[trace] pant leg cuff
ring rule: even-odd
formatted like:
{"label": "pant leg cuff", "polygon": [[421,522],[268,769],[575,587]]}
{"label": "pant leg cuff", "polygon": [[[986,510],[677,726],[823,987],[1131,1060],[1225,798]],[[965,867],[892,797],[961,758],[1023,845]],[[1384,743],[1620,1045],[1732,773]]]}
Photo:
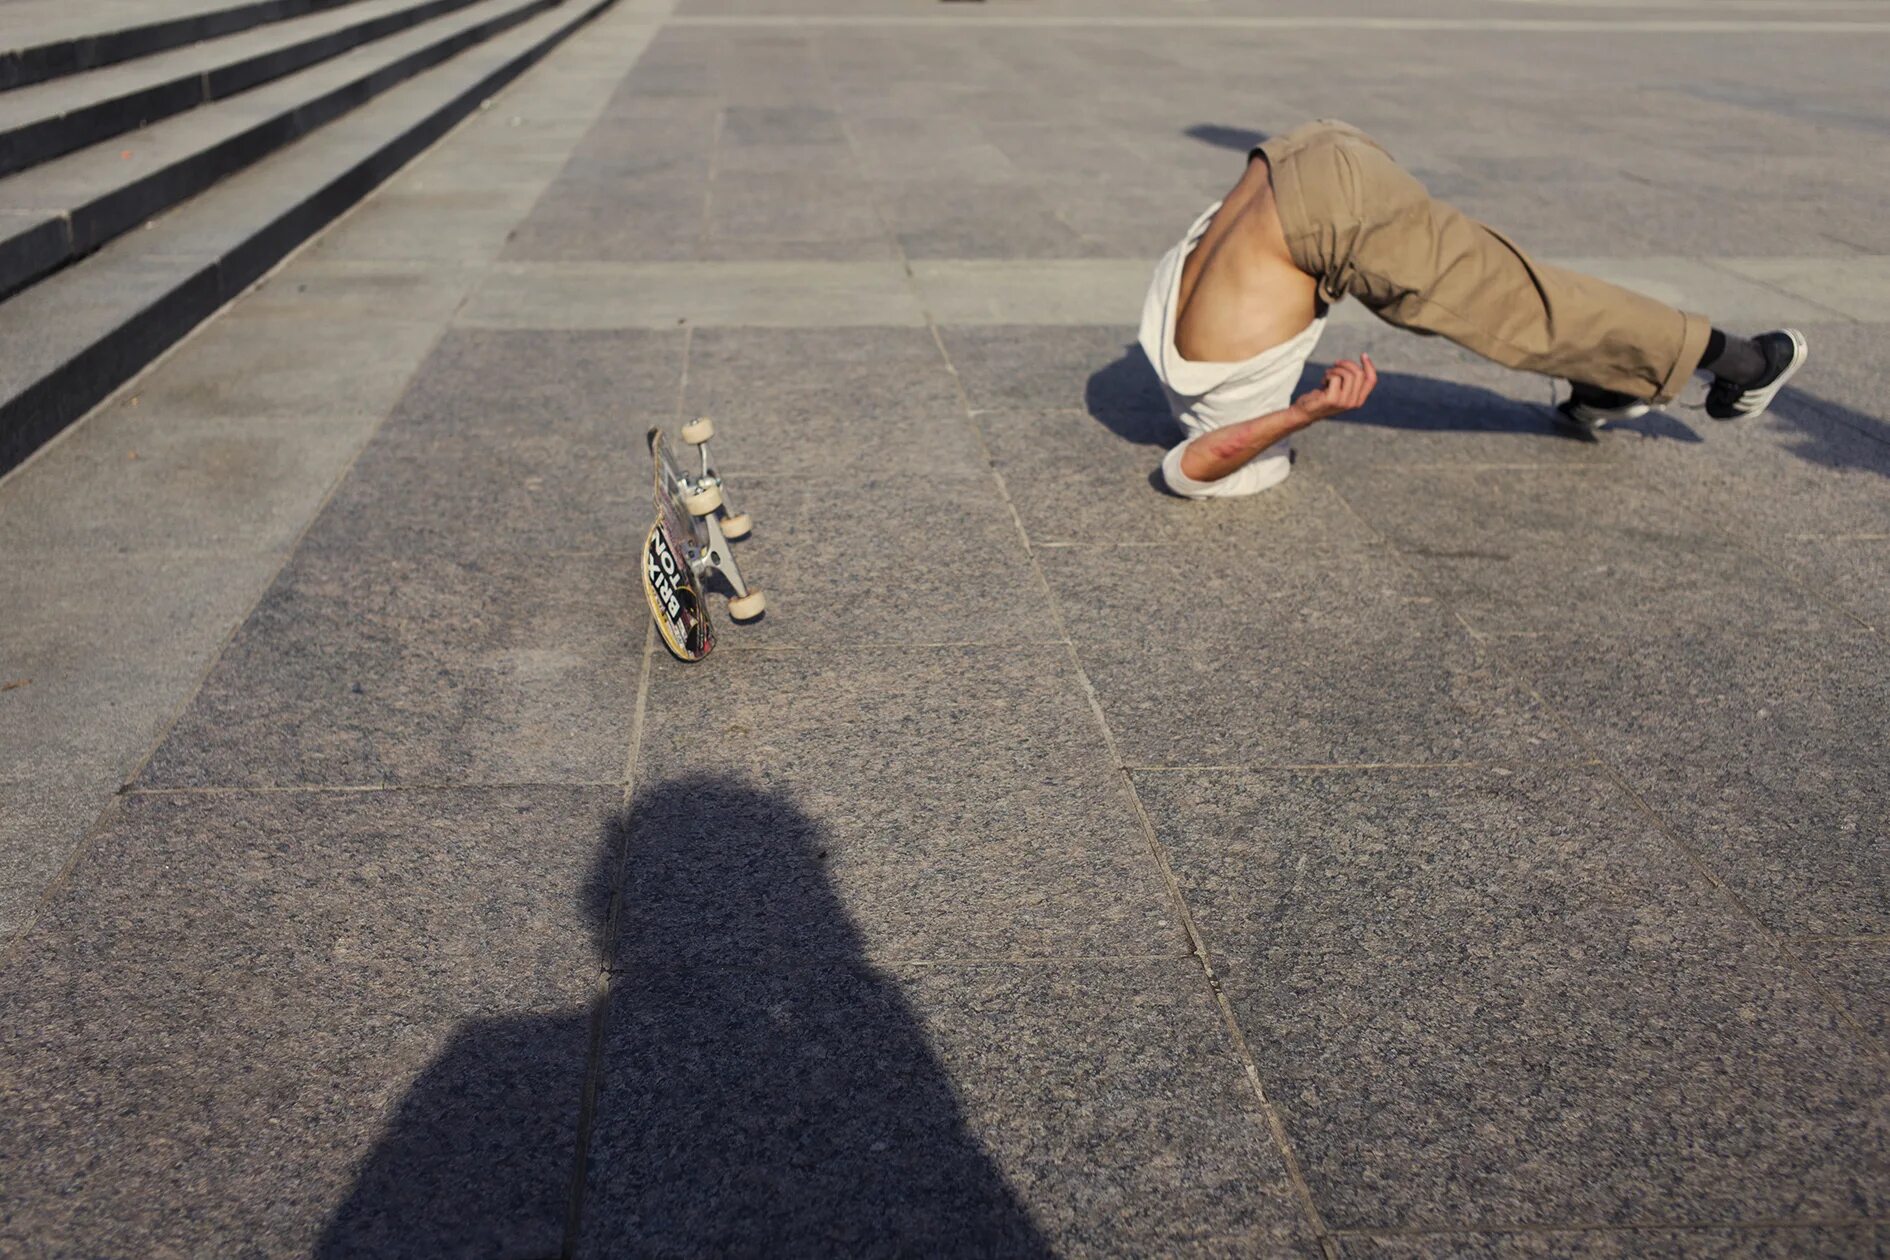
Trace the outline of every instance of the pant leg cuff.
{"label": "pant leg cuff", "polygon": [[1661,404],[1672,401],[1683,389],[1697,368],[1705,351],[1711,328],[1710,320],[1700,314],[1682,311],[1683,329],[1678,356],[1651,402]]}

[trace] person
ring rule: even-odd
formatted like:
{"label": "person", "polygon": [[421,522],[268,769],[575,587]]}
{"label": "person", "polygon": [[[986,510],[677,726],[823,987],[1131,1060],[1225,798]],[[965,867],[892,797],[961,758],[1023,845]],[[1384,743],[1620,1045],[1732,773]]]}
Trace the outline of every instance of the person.
{"label": "person", "polygon": [[1502,365],[1566,379],[1573,390],[1557,410],[1558,424],[1583,436],[1672,399],[1696,370],[1712,375],[1705,411],[1720,420],[1759,416],[1807,358],[1805,338],[1790,328],[1743,339],[1631,290],[1535,261],[1505,236],[1435,199],[1375,141],[1348,124],[1322,119],[1253,148],[1243,177],[1156,266],[1138,337],[1187,436],[1162,460],[1163,481],[1180,496],[1206,498],[1258,493],[1282,482],[1290,471],[1292,433],[1363,404],[1378,380],[1370,355],[1333,363],[1316,389],[1291,397],[1332,305],[1349,296],[1395,327],[1441,336]]}

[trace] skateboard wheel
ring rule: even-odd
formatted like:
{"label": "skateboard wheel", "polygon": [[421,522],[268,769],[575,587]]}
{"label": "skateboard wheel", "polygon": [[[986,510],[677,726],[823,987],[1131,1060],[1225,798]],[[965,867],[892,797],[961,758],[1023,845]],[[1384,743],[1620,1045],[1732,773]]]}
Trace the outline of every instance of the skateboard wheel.
{"label": "skateboard wheel", "polygon": [[708,417],[701,417],[683,425],[680,430],[680,438],[686,444],[699,445],[711,439],[715,433],[712,419]]}
{"label": "skateboard wheel", "polygon": [[683,496],[683,505],[685,510],[696,517],[705,516],[711,513],[722,504],[721,488],[716,485],[710,485],[694,493]]}
{"label": "skateboard wheel", "polygon": [[752,590],[748,594],[730,599],[728,603],[728,610],[731,618],[737,621],[747,621],[759,616],[765,611],[766,606],[764,594],[758,590]]}
{"label": "skateboard wheel", "polygon": [[752,528],[752,519],[746,512],[725,517],[721,523],[724,536],[732,540],[740,539],[748,535]]}

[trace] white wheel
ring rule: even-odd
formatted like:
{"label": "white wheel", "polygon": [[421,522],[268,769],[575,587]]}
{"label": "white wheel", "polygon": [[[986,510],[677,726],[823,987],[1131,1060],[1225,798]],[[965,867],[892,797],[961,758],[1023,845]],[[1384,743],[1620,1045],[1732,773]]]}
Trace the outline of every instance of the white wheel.
{"label": "white wheel", "polygon": [[711,485],[695,493],[683,496],[683,505],[686,511],[695,516],[705,516],[711,513],[722,504],[721,486]]}
{"label": "white wheel", "polygon": [[726,516],[721,523],[724,536],[732,540],[740,539],[749,534],[752,528],[752,521],[750,516],[745,513]]}
{"label": "white wheel", "polygon": [[681,442],[692,445],[699,445],[711,439],[715,433],[712,419],[708,417],[701,417],[683,425],[680,430]]}
{"label": "white wheel", "polygon": [[760,590],[752,590],[746,595],[729,599],[728,610],[731,618],[737,621],[747,621],[759,616],[766,610],[765,597]]}

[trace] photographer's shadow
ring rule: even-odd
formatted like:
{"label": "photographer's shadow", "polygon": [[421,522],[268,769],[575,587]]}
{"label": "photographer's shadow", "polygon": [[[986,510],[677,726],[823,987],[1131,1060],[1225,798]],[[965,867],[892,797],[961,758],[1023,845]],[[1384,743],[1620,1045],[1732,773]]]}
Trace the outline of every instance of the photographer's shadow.
{"label": "photographer's shadow", "polygon": [[[578,1254],[1048,1256],[1030,1217],[964,1122],[951,1080],[897,986],[873,968],[825,873],[822,829],[783,798],[723,777],[701,776],[658,785],[606,829],[586,894],[586,911],[600,935],[617,926],[586,1167],[576,1172],[583,1049],[591,1043],[591,1011],[472,1022],[412,1089],[317,1248],[320,1256],[552,1255],[571,1242]],[[581,1211],[573,1212],[575,1180],[581,1179]]]}

